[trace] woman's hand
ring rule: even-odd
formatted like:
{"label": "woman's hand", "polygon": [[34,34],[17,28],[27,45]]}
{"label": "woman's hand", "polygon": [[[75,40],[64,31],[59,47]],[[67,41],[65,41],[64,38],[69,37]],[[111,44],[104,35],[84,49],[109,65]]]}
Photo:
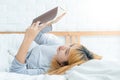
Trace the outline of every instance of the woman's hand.
{"label": "woman's hand", "polygon": [[25,39],[30,40],[28,41],[33,41],[36,36],[40,30],[38,27],[39,27],[39,23],[41,22],[35,22],[37,23],[33,23],[30,27],[28,27],[25,33]]}
{"label": "woman's hand", "polygon": [[[37,22],[32,24],[30,27],[28,27],[25,34],[25,39],[29,41],[33,41],[35,37],[37,36],[38,33],[45,27],[48,25],[49,25],[49,22],[46,23],[40,24],[40,21]],[[39,24],[40,24],[40,25]]]}

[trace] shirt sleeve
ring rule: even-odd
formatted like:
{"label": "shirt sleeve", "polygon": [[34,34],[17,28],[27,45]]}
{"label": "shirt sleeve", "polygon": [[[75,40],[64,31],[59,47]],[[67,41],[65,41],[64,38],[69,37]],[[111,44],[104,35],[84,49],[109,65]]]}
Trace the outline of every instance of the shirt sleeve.
{"label": "shirt sleeve", "polygon": [[26,68],[26,64],[23,64],[19,62],[15,57],[10,68],[10,72],[13,72],[22,74],[35,75],[41,74],[45,73],[45,70],[41,68],[42,69],[38,68],[40,69],[28,69]]}

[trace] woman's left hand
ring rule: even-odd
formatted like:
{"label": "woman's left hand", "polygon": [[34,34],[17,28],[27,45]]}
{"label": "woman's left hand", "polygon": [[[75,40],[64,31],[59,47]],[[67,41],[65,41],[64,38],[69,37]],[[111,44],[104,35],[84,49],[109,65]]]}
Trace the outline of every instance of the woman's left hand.
{"label": "woman's left hand", "polygon": [[34,40],[34,39],[40,30],[38,28],[40,22],[35,22],[37,23],[33,23],[30,27],[27,28],[25,35],[25,39],[30,40],[30,41]]}
{"label": "woman's left hand", "polygon": [[[28,27],[25,34],[25,39],[29,41],[33,41],[35,37],[37,36],[38,33],[41,31],[43,28],[46,27],[47,25],[49,25],[48,21],[47,23],[40,24],[40,21],[37,22],[32,24],[30,27]],[[40,24],[40,25],[39,25]]]}

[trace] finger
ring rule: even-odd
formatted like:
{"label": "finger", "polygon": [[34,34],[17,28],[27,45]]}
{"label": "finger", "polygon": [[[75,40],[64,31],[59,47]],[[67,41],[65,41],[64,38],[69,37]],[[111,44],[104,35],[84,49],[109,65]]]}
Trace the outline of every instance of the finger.
{"label": "finger", "polygon": [[34,28],[32,29],[37,30],[39,25],[40,21],[38,21],[34,24],[33,24],[31,28]]}
{"label": "finger", "polygon": [[36,24],[37,23],[33,23],[30,27],[31,28],[33,28]]}
{"label": "finger", "polygon": [[45,23],[45,26],[49,25],[53,22],[51,21],[49,21]]}
{"label": "finger", "polygon": [[41,21],[37,21],[33,27],[34,30],[37,30],[40,22]]}
{"label": "finger", "polygon": [[48,22],[44,23],[39,26],[40,28],[41,29],[49,25],[50,25],[51,22]]}
{"label": "finger", "polygon": [[38,28],[40,30],[44,28],[45,27],[45,23],[43,23],[39,25]]}
{"label": "finger", "polygon": [[51,24],[51,21],[45,23],[43,23],[39,25],[39,30],[43,29],[45,27]]}

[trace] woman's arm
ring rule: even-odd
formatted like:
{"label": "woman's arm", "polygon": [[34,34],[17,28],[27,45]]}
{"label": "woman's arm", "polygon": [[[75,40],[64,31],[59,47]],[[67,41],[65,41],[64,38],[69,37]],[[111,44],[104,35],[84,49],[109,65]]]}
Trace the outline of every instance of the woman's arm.
{"label": "woman's arm", "polygon": [[30,41],[26,39],[24,39],[22,43],[16,56],[16,58],[19,62],[24,64],[25,62],[25,57],[26,59],[27,52],[32,41]]}
{"label": "woman's arm", "polygon": [[35,22],[37,23],[33,23],[26,31],[25,36],[22,43],[16,56],[16,58],[19,62],[24,64],[25,62],[26,56],[29,48],[32,42],[36,36],[44,27],[48,25],[48,23],[42,24],[39,26],[39,23],[41,22]]}
{"label": "woman's arm", "polygon": [[42,68],[36,69],[29,69],[25,66],[28,64],[21,64],[15,57],[14,59],[11,66],[9,71],[11,72],[15,72],[21,74],[35,75],[41,74],[45,72],[46,71]]}

